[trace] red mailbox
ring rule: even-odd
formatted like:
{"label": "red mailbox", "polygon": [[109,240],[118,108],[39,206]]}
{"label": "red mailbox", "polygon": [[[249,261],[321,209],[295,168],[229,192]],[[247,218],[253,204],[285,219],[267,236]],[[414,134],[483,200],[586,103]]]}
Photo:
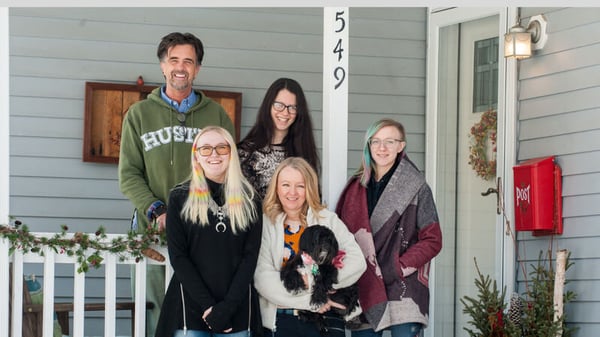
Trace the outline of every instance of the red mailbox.
{"label": "red mailbox", "polygon": [[563,229],[562,222],[561,168],[554,161],[554,156],[548,157],[531,159],[513,167],[514,177],[515,227],[517,231],[533,231],[533,235],[562,234]]}

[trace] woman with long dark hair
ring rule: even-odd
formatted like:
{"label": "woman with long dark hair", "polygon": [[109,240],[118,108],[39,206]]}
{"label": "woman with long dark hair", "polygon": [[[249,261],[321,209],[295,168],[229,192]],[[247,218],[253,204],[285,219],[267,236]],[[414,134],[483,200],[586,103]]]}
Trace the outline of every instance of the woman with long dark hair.
{"label": "woman with long dark hair", "polygon": [[260,197],[263,199],[272,176],[278,164],[288,157],[294,156],[304,158],[319,175],[320,164],[313,132],[313,127],[306,98],[303,89],[297,81],[287,78],[279,78],[271,84],[266,93],[259,109],[255,124],[244,139],[238,145],[238,150],[243,173],[257,191]]}

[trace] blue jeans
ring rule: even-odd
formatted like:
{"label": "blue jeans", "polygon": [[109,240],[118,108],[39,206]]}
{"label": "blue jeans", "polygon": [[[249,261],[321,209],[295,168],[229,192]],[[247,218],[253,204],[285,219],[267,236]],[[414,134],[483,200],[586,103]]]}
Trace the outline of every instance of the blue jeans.
{"label": "blue jeans", "polygon": [[245,330],[234,333],[214,333],[209,331],[193,330],[187,330],[185,335],[183,330],[176,330],[176,331],[173,337],[248,337],[250,336],[249,332]]}
{"label": "blue jeans", "polygon": [[[423,327],[422,323],[406,323],[392,326],[384,330],[390,330],[392,337],[418,337]],[[365,329],[363,330],[358,330],[352,331],[352,337],[380,337],[383,335],[383,331],[376,332],[372,329]]]}
{"label": "blue jeans", "polygon": [[265,328],[264,337],[345,337],[345,322],[343,318],[338,315],[329,313],[324,314],[324,327],[321,331],[315,322],[303,320],[297,316],[291,314],[277,313],[276,319],[276,330],[272,331]]}

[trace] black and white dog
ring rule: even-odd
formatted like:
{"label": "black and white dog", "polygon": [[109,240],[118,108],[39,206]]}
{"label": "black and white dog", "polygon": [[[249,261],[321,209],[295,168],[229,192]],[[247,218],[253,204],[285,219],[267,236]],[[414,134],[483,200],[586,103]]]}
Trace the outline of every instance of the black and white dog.
{"label": "black and white dog", "polygon": [[[335,302],[344,305],[346,309],[332,307],[331,310],[343,317],[348,315],[358,308],[358,288],[356,284],[349,287],[334,290],[333,286],[338,280],[338,268],[341,268],[344,252],[339,250],[338,243],[333,232],[327,227],[320,225],[313,225],[306,228],[300,238],[298,253],[283,266],[280,272],[280,277],[288,291],[295,293],[308,289],[302,274],[308,274],[309,283],[312,275],[313,280],[311,298],[311,306],[320,307],[330,299]],[[319,328],[323,330],[323,317],[319,313],[301,310],[298,315],[304,320],[317,322]]]}

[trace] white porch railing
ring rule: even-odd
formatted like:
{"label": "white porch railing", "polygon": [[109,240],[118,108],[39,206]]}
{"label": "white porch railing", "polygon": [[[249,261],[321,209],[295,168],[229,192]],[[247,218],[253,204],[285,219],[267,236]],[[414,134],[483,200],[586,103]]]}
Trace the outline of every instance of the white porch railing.
{"label": "white porch railing", "polygon": [[[0,337],[21,336],[23,321],[23,265],[29,263],[43,263],[43,269],[43,337],[53,337],[54,309],[55,265],[59,263],[72,264],[74,269],[73,292],[73,312],[72,337],[84,337],[84,326],[85,284],[86,274],[77,272],[78,267],[77,256],[57,253],[48,248],[44,250],[44,256],[34,253],[24,254],[17,250],[9,256],[10,241],[0,237]],[[136,280],[135,289],[135,317],[132,317],[134,326],[134,336],[138,337],[145,336],[146,298],[146,270],[147,264],[157,264],[166,265],[165,286],[168,286],[172,273],[166,247],[152,247],[166,257],[165,263],[145,258],[136,263],[132,258],[121,261],[116,255],[106,252],[101,253],[102,261],[105,271],[105,292],[104,337],[114,337],[116,333],[116,287],[117,265],[122,264],[135,265]],[[9,271],[12,262],[12,295],[9,291]],[[115,235],[107,234],[107,241],[120,237],[126,238],[126,235]],[[51,237],[55,233],[31,233],[37,236],[44,236]],[[9,313],[9,300],[12,304],[12,309]]]}

